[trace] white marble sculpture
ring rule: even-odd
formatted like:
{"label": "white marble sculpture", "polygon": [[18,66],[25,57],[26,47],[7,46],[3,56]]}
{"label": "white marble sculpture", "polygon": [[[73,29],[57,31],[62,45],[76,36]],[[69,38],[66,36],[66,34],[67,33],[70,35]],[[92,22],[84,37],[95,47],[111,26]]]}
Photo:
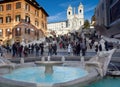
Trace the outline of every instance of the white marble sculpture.
{"label": "white marble sculpture", "polygon": [[113,50],[99,52],[96,56],[92,58],[88,61],[86,63],[87,66],[91,65],[95,66],[97,70],[100,75],[101,77],[102,75],[102,77],[106,75],[107,69],[113,54],[115,50],[116,49],[111,49]]}

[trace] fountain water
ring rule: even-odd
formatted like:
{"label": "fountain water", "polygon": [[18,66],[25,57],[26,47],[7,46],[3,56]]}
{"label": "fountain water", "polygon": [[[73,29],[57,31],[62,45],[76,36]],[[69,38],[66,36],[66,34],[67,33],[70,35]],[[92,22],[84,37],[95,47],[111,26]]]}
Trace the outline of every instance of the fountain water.
{"label": "fountain water", "polygon": [[65,58],[66,57],[62,56],[62,62],[65,62]]}
{"label": "fountain water", "polygon": [[21,58],[20,61],[21,64],[24,64],[24,58]]}
{"label": "fountain water", "polygon": [[82,55],[81,60],[82,68],[84,69],[85,68],[85,64],[84,57]]}
{"label": "fountain water", "polygon": [[[63,63],[64,59],[64,56],[62,59],[63,61],[50,61],[51,58],[49,56],[47,61],[36,61],[35,64],[37,65],[41,65],[45,67],[38,66],[37,67],[23,68],[22,68],[15,70],[11,73],[3,76],[4,78],[11,79],[18,82],[19,81],[21,81],[33,83],[37,84],[37,87],[80,87],[90,83],[94,81],[100,77],[105,75],[106,73],[107,67],[109,63],[113,53],[116,50],[110,50],[112,51],[104,52],[102,53],[97,56],[98,58],[95,59],[95,58],[90,61],[91,65],[93,65],[90,71],[88,70],[67,66],[58,66],[56,65],[61,65]],[[9,87],[12,87],[15,82],[10,82],[9,80]],[[21,85],[21,83],[14,86],[15,87],[21,87]],[[81,62],[85,63],[84,62],[84,58],[81,58]],[[26,85],[27,86],[22,86],[23,87],[31,87]],[[36,87],[36,85],[34,86],[30,86],[32,87]],[[85,64],[86,65],[87,65],[86,61]],[[6,82],[5,80],[4,82]],[[11,85],[12,83],[12,86]]]}
{"label": "fountain water", "polygon": [[50,56],[48,56],[47,60],[50,61]]}
{"label": "fountain water", "polygon": [[44,55],[41,59],[41,61],[45,61],[45,58]]}
{"label": "fountain water", "polygon": [[55,61],[50,61],[50,56],[48,56],[47,61],[36,61],[35,64],[37,65],[41,65],[45,66],[45,73],[48,74],[52,74],[53,72],[53,66],[58,65],[60,65],[64,63],[60,61],[54,62]]}

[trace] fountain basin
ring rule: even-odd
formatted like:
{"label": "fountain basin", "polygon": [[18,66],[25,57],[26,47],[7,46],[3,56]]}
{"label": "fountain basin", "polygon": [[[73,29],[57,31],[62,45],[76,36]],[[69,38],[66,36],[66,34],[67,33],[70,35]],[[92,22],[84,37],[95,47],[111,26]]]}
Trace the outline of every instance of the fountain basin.
{"label": "fountain basin", "polygon": [[36,61],[35,63],[36,65],[40,65],[45,66],[45,73],[48,74],[52,74],[54,72],[53,67],[53,66],[58,65],[60,65],[64,63],[60,61],[53,62],[55,61]]}
{"label": "fountain basin", "polygon": [[[83,82],[87,82],[84,80],[88,80],[88,77],[92,78],[90,77],[93,75],[88,75],[91,73],[89,73],[85,70],[79,68],[67,67],[61,67],[55,66],[54,68],[54,72],[50,77],[49,73],[48,75],[44,74],[44,69],[46,68],[42,67],[37,67],[24,68],[18,69],[9,74],[7,74],[1,77],[8,80],[9,80],[10,84],[8,85],[13,84],[17,83],[15,82],[20,83],[18,82],[22,83],[20,82],[26,83],[35,84],[37,85],[32,87],[63,87],[63,86],[65,87],[70,87],[70,85],[72,85],[71,87],[74,87],[76,84],[79,85],[77,84],[81,85],[79,81],[81,81],[83,85]],[[27,86],[21,86],[21,84],[16,84],[19,86],[12,86],[13,87],[29,87]],[[42,81],[37,78],[35,77],[39,77],[42,78]],[[9,82],[7,81],[3,82],[5,83]],[[58,86],[60,85],[64,85],[62,86]],[[7,87],[11,87],[11,86],[7,86]],[[18,73],[20,72],[23,74]],[[33,76],[33,77],[30,76],[34,75]],[[35,79],[36,81],[36,82],[34,81]],[[38,71],[40,72],[35,72]],[[65,74],[60,74],[63,73]],[[32,70],[30,69],[32,68]],[[44,81],[43,79],[44,77]],[[59,82],[56,82],[57,81]]]}

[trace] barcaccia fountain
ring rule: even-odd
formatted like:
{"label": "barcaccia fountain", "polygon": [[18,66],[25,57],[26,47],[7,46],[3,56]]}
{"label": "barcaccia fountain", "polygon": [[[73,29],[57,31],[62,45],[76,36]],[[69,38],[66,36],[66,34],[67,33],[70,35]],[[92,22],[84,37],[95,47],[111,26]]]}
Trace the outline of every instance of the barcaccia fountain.
{"label": "barcaccia fountain", "polygon": [[64,58],[60,60],[64,60],[64,62],[62,61],[51,61],[49,56],[46,62],[44,58],[43,57],[42,61],[37,61],[35,62],[36,66],[35,67],[31,67],[17,68],[15,69],[11,72],[7,74],[0,76],[0,87],[35,87],[78,87],[83,86],[92,82],[93,82],[98,79],[102,78],[106,75],[107,69],[108,66],[111,59],[113,52],[114,54],[115,49],[113,49],[109,51],[105,51],[101,52],[97,55],[89,60],[84,62],[84,58],[81,59],[84,66],[83,68],[77,67],[65,66],[61,65],[66,62]]}

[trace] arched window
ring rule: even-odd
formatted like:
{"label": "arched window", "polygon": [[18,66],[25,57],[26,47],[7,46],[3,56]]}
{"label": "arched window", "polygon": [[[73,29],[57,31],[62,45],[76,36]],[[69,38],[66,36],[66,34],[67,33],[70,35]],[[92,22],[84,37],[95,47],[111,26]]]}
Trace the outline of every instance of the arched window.
{"label": "arched window", "polygon": [[80,13],[82,13],[82,10],[80,10]]}
{"label": "arched window", "polygon": [[71,13],[72,12],[68,12],[69,16]]}

